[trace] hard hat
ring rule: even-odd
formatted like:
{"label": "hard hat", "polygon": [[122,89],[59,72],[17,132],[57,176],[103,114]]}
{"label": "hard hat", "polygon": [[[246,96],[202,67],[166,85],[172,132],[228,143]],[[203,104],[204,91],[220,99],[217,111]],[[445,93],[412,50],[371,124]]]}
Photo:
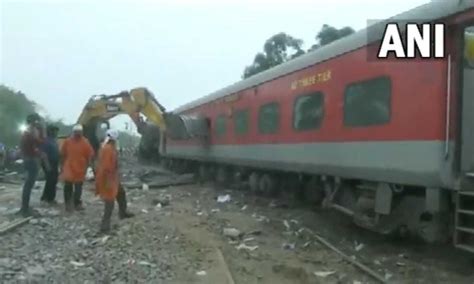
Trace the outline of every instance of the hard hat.
{"label": "hard hat", "polygon": [[75,131],[83,131],[83,129],[82,125],[78,124],[74,125],[72,130]]}
{"label": "hard hat", "polygon": [[118,139],[119,133],[117,130],[113,129],[109,129],[106,134],[109,139],[116,141]]}

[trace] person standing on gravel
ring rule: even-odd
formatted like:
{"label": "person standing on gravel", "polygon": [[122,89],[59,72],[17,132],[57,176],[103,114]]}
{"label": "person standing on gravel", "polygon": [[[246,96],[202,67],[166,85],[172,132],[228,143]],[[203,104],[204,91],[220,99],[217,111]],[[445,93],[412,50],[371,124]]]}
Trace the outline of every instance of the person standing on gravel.
{"label": "person standing on gravel", "polygon": [[27,116],[27,128],[23,133],[20,144],[20,148],[23,160],[23,163],[26,174],[25,182],[22,189],[22,197],[21,208],[18,213],[26,217],[38,214],[30,209],[30,201],[31,193],[37,179],[41,157],[42,153],[39,148],[43,139],[40,129],[40,116],[35,113]]}
{"label": "person standing on gravel", "polygon": [[125,192],[120,183],[119,166],[119,160],[117,148],[118,131],[114,130],[108,130],[105,140],[99,152],[96,173],[96,193],[104,202],[104,212],[100,228],[100,233],[106,233],[110,231],[111,223],[111,217],[113,212],[115,200],[117,200],[119,208],[119,216],[121,219],[125,218],[134,217],[132,213],[127,212]]}
{"label": "person standing on gravel", "polygon": [[46,202],[52,205],[57,203],[55,202],[56,195],[56,188],[58,180],[59,170],[59,148],[56,140],[59,129],[58,127],[51,125],[47,126],[47,137],[42,146],[42,150],[46,155],[50,166],[48,171],[44,163],[42,164],[45,174],[46,181],[44,187],[41,199],[41,201]]}
{"label": "person standing on gravel", "polygon": [[77,210],[83,210],[82,202],[81,200],[83,183],[85,179],[88,167],[91,163],[94,156],[94,151],[87,138],[83,137],[83,130],[82,125],[75,125],[73,128],[73,134],[65,140],[61,148],[62,170],[61,177],[64,182],[64,198],[66,210],[67,212],[71,212],[74,208]]}

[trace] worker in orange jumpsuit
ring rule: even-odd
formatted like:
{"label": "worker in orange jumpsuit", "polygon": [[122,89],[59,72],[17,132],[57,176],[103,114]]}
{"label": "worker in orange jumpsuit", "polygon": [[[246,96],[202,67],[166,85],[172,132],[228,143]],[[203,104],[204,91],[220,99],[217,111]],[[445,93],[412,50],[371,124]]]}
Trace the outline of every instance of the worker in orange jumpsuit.
{"label": "worker in orange jumpsuit", "polygon": [[73,134],[65,140],[61,148],[62,168],[61,178],[64,182],[64,196],[66,211],[71,212],[74,208],[77,210],[84,210],[81,199],[82,193],[82,187],[86,174],[88,166],[90,165],[94,156],[94,151],[88,140],[82,135],[83,129],[81,125],[75,125],[73,128]]}
{"label": "worker in orange jumpsuit", "polygon": [[119,217],[120,219],[133,217],[135,215],[127,211],[126,193],[120,183],[119,164],[119,157],[117,147],[118,131],[114,130],[108,130],[105,140],[102,144],[99,154],[96,171],[96,194],[100,196],[104,202],[104,213],[101,224],[100,230],[102,233],[106,233],[110,231],[111,221],[111,216],[113,212],[115,199],[117,201],[119,208]]}

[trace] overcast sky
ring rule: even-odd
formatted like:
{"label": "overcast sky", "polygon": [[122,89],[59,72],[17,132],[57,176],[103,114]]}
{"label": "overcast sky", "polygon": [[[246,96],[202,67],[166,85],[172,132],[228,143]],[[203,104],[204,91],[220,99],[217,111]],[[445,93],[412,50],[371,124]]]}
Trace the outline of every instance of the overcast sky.
{"label": "overcast sky", "polygon": [[[0,82],[23,92],[44,107],[51,116],[64,119],[70,123],[75,122],[83,106],[92,94],[113,94],[139,86],[148,87],[162,104],[169,110],[240,80],[244,67],[252,62],[254,55],[261,50],[265,40],[277,32],[285,32],[295,37],[304,39],[306,49],[313,44],[315,36],[324,23],[337,27],[350,26],[357,30],[365,28],[368,20],[384,19],[429,1],[425,0],[314,0],[310,1],[294,0],[280,1],[276,0],[164,1],[71,1],[65,0],[43,1],[0,0]],[[115,126],[123,127],[125,117],[114,121]]]}

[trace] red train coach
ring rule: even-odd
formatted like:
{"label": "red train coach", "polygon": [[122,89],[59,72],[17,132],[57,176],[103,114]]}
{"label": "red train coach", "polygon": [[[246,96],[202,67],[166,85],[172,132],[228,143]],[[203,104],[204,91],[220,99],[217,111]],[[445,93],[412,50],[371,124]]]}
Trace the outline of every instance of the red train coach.
{"label": "red train coach", "polygon": [[[458,247],[472,251],[470,236],[474,231],[474,205],[468,207],[474,199],[474,193],[470,178],[474,163],[474,95],[474,71],[465,56],[469,42],[469,25],[474,23],[474,1],[434,1],[372,26],[355,34],[178,108],[174,113],[181,115],[181,121],[187,133],[182,136],[168,134],[161,148],[161,155],[176,165],[195,167],[203,180],[213,175],[220,181],[247,181],[251,190],[272,194],[280,190],[292,190],[297,187],[303,188],[307,198],[324,206],[335,208],[353,217],[356,224],[381,232],[411,232],[428,241],[447,241],[451,236]],[[386,23],[443,21],[447,28],[446,59],[376,60],[374,50],[378,49]],[[200,120],[209,124],[204,132]]]}

